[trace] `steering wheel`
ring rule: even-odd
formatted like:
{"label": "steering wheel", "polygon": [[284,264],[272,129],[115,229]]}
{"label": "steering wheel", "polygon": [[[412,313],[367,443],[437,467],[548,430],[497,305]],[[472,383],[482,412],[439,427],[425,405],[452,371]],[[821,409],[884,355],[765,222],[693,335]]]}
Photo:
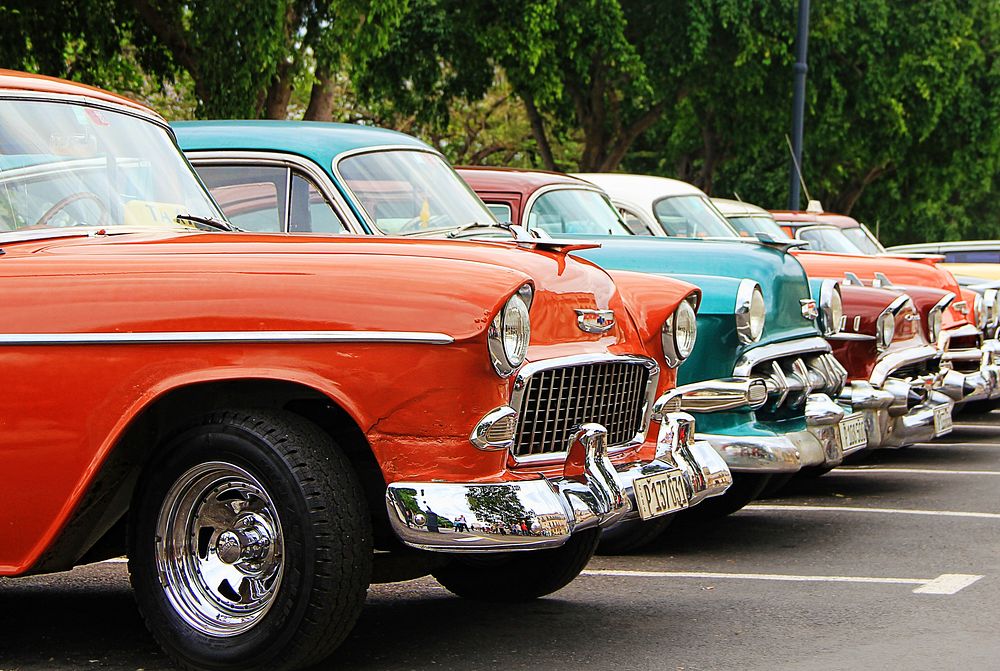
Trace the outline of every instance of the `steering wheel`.
{"label": "steering wheel", "polygon": [[85,191],[72,194],[61,199],[52,205],[37,221],[33,227],[43,226],[47,226],[52,218],[58,213],[70,205],[81,200],[90,200],[94,202],[99,206],[101,211],[100,218],[96,225],[101,226],[106,225],[109,216],[109,212],[107,207],[98,194],[90,191]]}

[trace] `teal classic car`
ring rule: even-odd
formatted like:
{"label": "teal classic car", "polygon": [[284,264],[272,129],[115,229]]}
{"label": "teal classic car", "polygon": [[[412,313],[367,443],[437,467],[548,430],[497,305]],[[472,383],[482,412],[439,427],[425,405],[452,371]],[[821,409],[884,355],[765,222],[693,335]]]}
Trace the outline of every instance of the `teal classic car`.
{"label": "teal classic car", "polygon": [[[699,507],[715,514],[736,510],[757,495],[772,474],[794,473],[804,468],[829,469],[843,460],[845,435],[849,450],[857,443],[858,421],[833,402],[847,374],[832,357],[816,323],[817,308],[800,265],[780,248],[700,241],[632,239],[614,236],[602,239],[603,249],[577,252],[607,267],[685,277],[702,287],[704,296],[698,323],[703,335],[691,355],[694,361],[680,369],[681,380],[688,383],[684,410],[698,413],[699,435],[712,443],[738,476],[729,494],[703,502]],[[345,125],[280,122],[197,122],[175,124],[178,141],[232,221],[242,228],[296,232],[339,230],[345,232],[459,236],[497,227],[496,221],[459,221],[447,210],[445,189],[468,189],[459,179],[451,182],[436,174],[445,164],[433,149],[412,137],[386,130]],[[419,196],[435,188],[433,199]],[[577,236],[587,231],[566,230]],[[469,195],[453,194],[456,201]]]}

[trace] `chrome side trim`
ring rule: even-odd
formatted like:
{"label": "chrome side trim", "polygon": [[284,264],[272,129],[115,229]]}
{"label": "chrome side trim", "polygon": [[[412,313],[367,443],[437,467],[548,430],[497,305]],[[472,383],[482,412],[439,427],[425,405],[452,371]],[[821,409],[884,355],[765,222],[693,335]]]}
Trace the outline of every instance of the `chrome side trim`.
{"label": "chrome side trim", "polygon": [[[360,226],[356,216],[322,167],[313,161],[297,155],[277,151],[217,150],[193,150],[184,153],[194,167],[213,167],[232,165],[266,165],[297,169],[304,173],[317,185],[325,199],[330,203],[335,213],[351,234],[367,234]],[[286,219],[283,223],[283,232],[288,232],[290,211],[286,204]],[[285,189],[290,199],[290,189]],[[325,233],[325,235],[336,235],[336,233]]]}
{"label": "chrome side trim", "polygon": [[[642,365],[647,369],[648,375],[642,411],[641,429],[632,440],[620,445],[610,445],[609,449],[616,451],[644,443],[650,422],[661,368],[654,359],[638,355],[582,354],[553,358],[524,364],[513,379],[513,388],[509,405],[517,412],[521,412],[523,401],[531,376],[544,370],[592,364],[621,362]],[[547,462],[560,463],[566,460],[567,451],[518,456],[512,454],[511,458],[519,464],[543,463]]]}
{"label": "chrome side trim", "polygon": [[742,355],[735,365],[733,372],[733,377],[749,377],[754,366],[761,362],[801,354],[830,353],[832,348],[824,338],[817,336],[811,336],[805,338],[759,346],[749,350]]}
{"label": "chrome side trim", "polygon": [[161,344],[262,343],[402,343],[449,344],[454,343],[454,338],[446,334],[429,332],[377,331],[221,331],[217,332],[163,332],[47,333],[14,333],[0,334],[0,345],[104,345],[119,344],[138,345]]}
{"label": "chrome side trim", "polygon": [[876,338],[872,335],[857,333],[845,332],[841,332],[834,335],[826,336],[827,340],[858,341],[874,341]]}

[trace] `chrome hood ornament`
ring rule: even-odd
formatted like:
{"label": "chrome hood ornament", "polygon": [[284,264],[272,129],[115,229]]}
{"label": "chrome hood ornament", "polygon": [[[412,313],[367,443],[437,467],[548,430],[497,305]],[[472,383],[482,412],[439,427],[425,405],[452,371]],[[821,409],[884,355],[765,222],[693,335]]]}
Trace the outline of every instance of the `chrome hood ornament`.
{"label": "chrome hood ornament", "polygon": [[577,316],[577,325],[580,330],[587,333],[598,334],[606,333],[614,327],[615,323],[615,318],[613,310],[575,309]]}

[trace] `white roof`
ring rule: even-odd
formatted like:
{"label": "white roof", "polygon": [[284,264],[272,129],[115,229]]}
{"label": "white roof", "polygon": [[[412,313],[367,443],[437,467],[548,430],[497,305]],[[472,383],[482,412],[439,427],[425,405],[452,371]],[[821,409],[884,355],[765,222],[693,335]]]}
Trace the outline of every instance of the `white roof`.
{"label": "white roof", "polygon": [[726,217],[741,216],[765,216],[771,219],[771,215],[764,209],[755,205],[735,200],[720,198],[711,198],[713,203]]}
{"label": "white roof", "polygon": [[936,253],[948,251],[992,251],[1000,249],[1000,240],[974,240],[972,241],[964,241],[925,243],[903,245],[888,247],[886,251],[893,252],[923,252]]}
{"label": "white roof", "polygon": [[593,183],[605,190],[613,200],[636,205],[647,211],[652,211],[653,203],[665,197],[684,195],[696,195],[707,197],[705,193],[696,187],[683,181],[656,176],[610,173],[574,173],[573,176]]}

